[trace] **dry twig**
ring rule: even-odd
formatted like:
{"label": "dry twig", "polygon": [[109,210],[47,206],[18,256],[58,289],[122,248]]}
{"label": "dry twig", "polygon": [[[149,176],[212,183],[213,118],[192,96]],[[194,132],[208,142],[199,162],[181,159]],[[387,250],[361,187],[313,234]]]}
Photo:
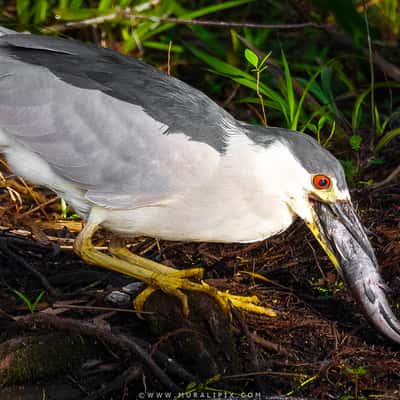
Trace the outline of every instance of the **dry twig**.
{"label": "dry twig", "polygon": [[386,178],[381,181],[374,184],[368,187],[372,190],[378,189],[388,185],[389,184],[393,181],[399,176],[400,176],[400,163]]}
{"label": "dry twig", "polygon": [[49,327],[63,331],[67,331],[75,334],[96,337],[110,344],[118,347],[124,350],[128,350],[136,356],[168,390],[174,393],[180,392],[180,389],[155,362],[146,350],[132,339],[124,335],[114,335],[111,331],[98,327],[91,323],[84,321],[67,318],[63,318],[52,315],[40,313],[36,313],[17,320],[16,324],[30,327],[34,326],[39,327],[49,328]]}
{"label": "dry twig", "polygon": [[61,32],[72,29],[77,29],[93,25],[98,25],[118,20],[128,20],[132,21],[137,20],[142,20],[157,23],[169,23],[189,25],[211,26],[219,28],[249,28],[268,29],[291,30],[297,30],[312,27],[320,29],[325,29],[331,25],[310,22],[293,24],[268,24],[221,21],[207,20],[187,19],[183,19],[171,17],[159,17],[139,14],[128,8],[126,9],[116,9],[116,11],[109,14],[77,21],[73,21],[62,24],[53,25],[42,29],[44,31]]}

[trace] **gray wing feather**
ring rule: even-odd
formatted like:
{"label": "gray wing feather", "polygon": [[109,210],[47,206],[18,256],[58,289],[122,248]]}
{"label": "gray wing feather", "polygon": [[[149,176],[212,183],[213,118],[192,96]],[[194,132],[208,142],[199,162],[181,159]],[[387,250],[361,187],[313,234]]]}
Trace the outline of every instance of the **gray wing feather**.
{"label": "gray wing feather", "polygon": [[153,118],[140,106],[120,100],[96,89],[85,89],[73,86],[61,80],[44,67],[26,64],[15,60],[4,62],[0,59],[0,129],[20,145],[40,155],[58,175],[73,182],[86,191],[87,198],[99,204],[113,208],[125,208],[164,202],[185,191],[189,185],[199,184],[210,176],[221,155],[206,143],[191,140],[183,132],[169,131],[169,126]]}
{"label": "gray wing feather", "polygon": [[110,50],[69,40],[52,37],[16,34],[0,37],[0,53],[11,58],[33,66],[42,66],[53,73],[56,77],[73,86],[85,89],[96,89],[122,101],[140,106],[153,118],[167,125],[172,132],[183,132],[192,139],[198,141],[206,143],[221,152],[225,151],[227,130],[224,125],[235,126],[235,119],[203,93],[139,60],[119,54]]}
{"label": "gray wing feather", "polygon": [[8,35],[15,34],[18,33],[14,31],[1,26],[0,27],[0,36],[4,35]]}

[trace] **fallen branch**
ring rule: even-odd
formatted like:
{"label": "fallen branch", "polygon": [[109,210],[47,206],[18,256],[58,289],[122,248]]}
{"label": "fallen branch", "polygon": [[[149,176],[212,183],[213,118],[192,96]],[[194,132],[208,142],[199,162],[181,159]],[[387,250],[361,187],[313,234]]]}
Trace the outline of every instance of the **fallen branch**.
{"label": "fallen branch", "polygon": [[92,400],[103,399],[112,392],[119,390],[129,383],[138,379],[142,373],[142,368],[138,365],[134,365],[130,367],[110,383],[96,391],[84,398],[84,400]]}
{"label": "fallen branch", "polygon": [[389,184],[397,178],[400,174],[400,163],[386,178],[381,181],[374,184],[369,187],[372,190],[378,189],[388,185]]}
{"label": "fallen branch", "polygon": [[40,281],[44,288],[54,297],[58,297],[60,294],[58,290],[52,286],[45,276],[36,269],[31,265],[22,257],[16,253],[10,248],[9,244],[13,242],[17,242],[26,246],[33,246],[39,248],[44,248],[45,246],[26,239],[13,237],[1,236],[0,239],[0,251],[11,259],[18,265],[22,267],[27,270]]}
{"label": "fallen branch", "polygon": [[[261,369],[258,354],[256,350],[255,344],[252,337],[248,327],[244,319],[239,310],[232,306],[232,313],[234,317],[235,317],[239,324],[241,329],[246,337],[249,347],[249,353],[251,360],[250,361],[255,371],[260,371]],[[260,376],[255,376],[255,380],[257,387],[260,392],[265,393],[266,388]]]}
{"label": "fallen branch", "polygon": [[76,334],[96,337],[110,344],[131,352],[138,358],[167,389],[174,393],[182,391],[165,373],[154,361],[147,351],[133,340],[124,335],[114,335],[111,331],[98,327],[91,323],[84,321],[67,318],[62,318],[57,316],[40,313],[36,313],[17,320],[15,324],[30,327],[34,326],[47,328],[51,327],[61,331],[65,331]]}
{"label": "fallen branch", "polygon": [[171,17],[160,17],[137,14],[129,8],[127,9],[117,9],[116,11],[109,14],[77,21],[65,22],[67,23],[49,26],[42,29],[42,31],[62,32],[67,30],[80,28],[93,25],[98,25],[118,20],[131,20],[129,21],[140,20],[149,21],[155,23],[170,23],[188,25],[193,25],[210,26],[222,28],[250,28],[267,29],[290,30],[297,30],[312,27],[320,29],[325,29],[331,25],[325,24],[320,24],[312,22],[299,23],[295,24],[269,24],[222,21],[206,20],[188,19],[183,19]]}

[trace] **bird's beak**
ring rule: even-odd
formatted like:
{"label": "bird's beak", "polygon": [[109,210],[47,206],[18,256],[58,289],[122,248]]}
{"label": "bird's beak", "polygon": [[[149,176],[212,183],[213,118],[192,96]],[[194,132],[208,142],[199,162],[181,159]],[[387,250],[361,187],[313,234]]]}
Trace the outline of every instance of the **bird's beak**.
{"label": "bird's beak", "polygon": [[311,200],[313,221],[306,223],[327,254],[334,265],[340,271],[367,318],[378,330],[383,335],[400,344],[400,323],[391,310],[385,294],[385,286],[380,275],[377,261],[373,249],[350,201],[338,201],[331,203],[327,203]]}

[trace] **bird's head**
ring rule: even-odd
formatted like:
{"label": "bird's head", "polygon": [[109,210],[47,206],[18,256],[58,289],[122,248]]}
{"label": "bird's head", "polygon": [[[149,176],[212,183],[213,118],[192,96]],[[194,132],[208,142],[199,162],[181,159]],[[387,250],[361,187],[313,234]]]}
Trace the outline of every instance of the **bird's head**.
{"label": "bird's head", "polygon": [[392,312],[385,296],[383,283],[379,274],[378,264],[371,244],[353,206],[342,166],[336,158],[313,139],[307,135],[277,128],[255,129],[252,140],[263,147],[271,160],[268,168],[273,168],[273,174],[276,178],[273,191],[278,194],[291,212],[301,218],[309,228],[332,262],[345,279],[368,319],[386,336],[400,344],[400,324]]}

